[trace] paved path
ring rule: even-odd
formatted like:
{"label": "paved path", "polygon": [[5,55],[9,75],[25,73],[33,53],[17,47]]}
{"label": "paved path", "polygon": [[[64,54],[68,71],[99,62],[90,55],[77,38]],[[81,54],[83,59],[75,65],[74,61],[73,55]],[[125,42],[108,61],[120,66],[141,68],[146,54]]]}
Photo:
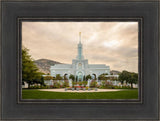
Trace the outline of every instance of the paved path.
{"label": "paved path", "polygon": [[45,91],[58,92],[76,92],[80,93],[84,92],[82,93],[89,92],[107,92],[116,91],[120,91],[123,89],[98,89],[97,91],[93,90],[87,91],[89,90],[84,91],[82,90],[78,90],[80,91],[74,90],[75,91],[69,90],[65,91],[64,87],[63,89],[38,89],[41,91]]}

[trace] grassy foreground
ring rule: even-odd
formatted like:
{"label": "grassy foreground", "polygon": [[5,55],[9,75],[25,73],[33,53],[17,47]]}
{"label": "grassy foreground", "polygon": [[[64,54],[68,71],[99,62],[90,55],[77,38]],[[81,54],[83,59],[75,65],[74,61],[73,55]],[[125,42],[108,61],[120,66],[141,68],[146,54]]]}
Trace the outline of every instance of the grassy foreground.
{"label": "grassy foreground", "polygon": [[40,91],[37,89],[23,89],[22,92],[22,99],[138,99],[138,89],[126,89],[121,91],[109,92],[88,92],[84,93],[64,92],[54,92]]}

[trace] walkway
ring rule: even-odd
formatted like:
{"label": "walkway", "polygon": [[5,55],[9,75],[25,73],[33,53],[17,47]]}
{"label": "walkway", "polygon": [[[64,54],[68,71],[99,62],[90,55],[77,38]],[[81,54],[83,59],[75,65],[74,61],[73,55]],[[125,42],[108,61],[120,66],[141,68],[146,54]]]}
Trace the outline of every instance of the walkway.
{"label": "walkway", "polygon": [[97,91],[93,90],[87,91],[89,90],[82,91],[84,90],[78,90],[80,91],[74,90],[75,91],[69,90],[65,91],[64,87],[63,89],[38,89],[41,91],[45,91],[58,92],[75,92],[79,93],[92,92],[107,92],[118,91],[122,91],[122,89],[98,89]]}

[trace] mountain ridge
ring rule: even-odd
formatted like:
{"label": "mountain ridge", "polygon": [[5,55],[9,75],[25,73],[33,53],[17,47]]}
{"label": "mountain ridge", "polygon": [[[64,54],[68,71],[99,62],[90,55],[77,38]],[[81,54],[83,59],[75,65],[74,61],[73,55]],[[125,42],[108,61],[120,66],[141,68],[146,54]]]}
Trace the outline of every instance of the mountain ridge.
{"label": "mountain ridge", "polygon": [[50,66],[54,66],[56,64],[63,64],[57,61],[46,59],[39,59],[34,61],[36,66],[39,68],[39,71],[44,73],[47,74],[49,73],[50,75]]}

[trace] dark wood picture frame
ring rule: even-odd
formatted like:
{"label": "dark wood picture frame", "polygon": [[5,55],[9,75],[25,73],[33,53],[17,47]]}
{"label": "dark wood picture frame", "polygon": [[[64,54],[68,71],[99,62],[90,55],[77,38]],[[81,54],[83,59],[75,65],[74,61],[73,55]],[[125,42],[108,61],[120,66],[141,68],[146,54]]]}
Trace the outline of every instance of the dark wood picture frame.
{"label": "dark wood picture frame", "polygon": [[[159,91],[159,67],[159,53],[158,22],[159,2],[157,1],[118,1],[78,1],[75,2],[71,1],[15,1],[1,1],[2,13],[2,26],[1,57],[2,62],[1,69],[1,101],[2,119],[10,120],[8,119],[18,120],[66,120],[132,120],[130,119],[158,120],[159,116],[159,101],[158,97]],[[19,80],[21,80],[21,33],[21,21],[30,20],[35,21],[39,20],[60,21],[91,21],[122,20],[124,21],[135,20],[139,22],[139,91],[139,100],[25,100],[21,99],[21,84]]]}

